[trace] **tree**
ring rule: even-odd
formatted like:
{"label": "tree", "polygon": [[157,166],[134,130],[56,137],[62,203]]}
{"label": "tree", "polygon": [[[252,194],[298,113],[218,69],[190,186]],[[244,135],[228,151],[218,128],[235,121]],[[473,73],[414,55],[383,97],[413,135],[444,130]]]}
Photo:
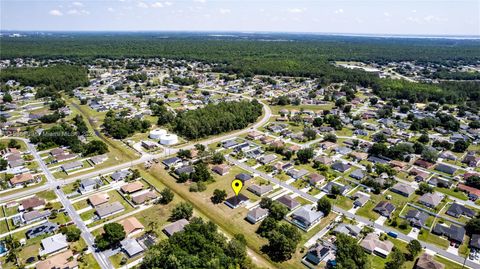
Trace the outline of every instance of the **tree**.
{"label": "tree", "polygon": [[187,182],[190,178],[189,174],[185,173],[181,173],[178,177],[176,181],[178,183],[183,183]]}
{"label": "tree", "polygon": [[469,146],[469,143],[467,141],[463,140],[457,140],[454,144],[452,151],[457,152],[465,152]]}
{"label": "tree", "polygon": [[398,248],[394,247],[393,251],[391,255],[391,260],[386,263],[385,265],[385,269],[398,269],[402,268],[402,267],[405,262],[406,261],[405,256]]}
{"label": "tree", "polygon": [[221,203],[226,199],[227,195],[226,191],[225,190],[215,189],[213,193],[213,197],[212,195],[211,200],[214,204],[218,204]]}
{"label": "tree", "polygon": [[368,152],[370,155],[379,156],[385,156],[388,150],[388,148],[386,144],[384,143],[374,143],[371,148],[370,148]]}
{"label": "tree", "polygon": [[7,169],[8,165],[8,161],[2,158],[0,158],[0,171],[3,171]]}
{"label": "tree", "polygon": [[216,152],[212,157],[212,163],[217,164],[222,164],[225,160],[225,158],[222,153],[218,152]]}
{"label": "tree", "polygon": [[160,201],[161,204],[166,204],[170,203],[173,199],[174,197],[174,193],[168,188],[164,188],[160,193],[161,197],[159,201]]}
{"label": "tree", "polygon": [[277,201],[273,201],[268,209],[269,209],[269,215],[276,220],[278,220],[278,221],[283,219],[289,211],[287,207]]}
{"label": "tree", "polygon": [[95,243],[100,250],[104,250],[117,245],[120,241],[124,239],[126,235],[124,229],[122,225],[118,223],[108,223],[103,226],[104,234],[100,235],[95,238]]}
{"label": "tree", "polygon": [[213,179],[212,175],[211,175],[210,171],[207,166],[204,162],[200,162],[195,165],[195,170],[192,174],[191,177],[192,181],[199,182],[201,181],[202,182],[208,181]]}
{"label": "tree", "polygon": [[420,142],[423,143],[427,143],[429,142],[429,138],[428,134],[424,133],[418,138],[419,143]]}
{"label": "tree", "polygon": [[304,164],[309,162],[314,156],[314,152],[312,148],[307,148],[305,149],[301,149],[297,151],[297,157],[299,161],[299,162]]}
{"label": "tree", "polygon": [[316,138],[316,131],[310,128],[305,128],[303,132],[303,134],[307,139],[308,140],[312,140]]}
{"label": "tree", "polygon": [[257,233],[261,236],[267,238],[269,233],[274,230],[276,229],[278,221],[276,220],[270,216],[267,216],[261,223],[259,227],[256,232]]}
{"label": "tree", "polygon": [[465,184],[471,187],[478,188],[480,188],[480,176],[472,176],[468,177],[465,181]]}
{"label": "tree", "polygon": [[466,223],[465,228],[467,234],[471,236],[471,235],[476,234],[480,234],[480,218],[477,214],[477,216],[471,219]]}
{"label": "tree", "polygon": [[415,239],[414,239],[410,241],[406,248],[410,253],[411,257],[412,255],[412,260],[421,252],[422,248],[422,247],[419,241]]}
{"label": "tree", "polygon": [[434,191],[433,187],[429,185],[429,184],[425,182],[422,182],[419,184],[418,193],[419,194],[421,195],[427,193],[432,193]]}
{"label": "tree", "polygon": [[323,122],[323,119],[320,117],[318,117],[314,119],[312,124],[314,125],[312,126],[318,127],[322,126]]}
{"label": "tree", "polygon": [[6,92],[3,96],[3,100],[5,103],[9,103],[13,101],[13,99],[11,95],[7,92],[7,94]]}
{"label": "tree", "polygon": [[84,156],[91,156],[104,154],[108,152],[108,146],[103,141],[97,140],[93,140],[84,145]]}
{"label": "tree", "polygon": [[251,261],[247,256],[244,236],[236,234],[233,239],[228,240],[224,235],[219,232],[217,226],[210,221],[206,222],[200,218],[192,218],[189,224],[185,226],[182,232],[176,233],[167,239],[162,240],[149,248],[140,266],[141,269],[160,268],[170,269],[179,268],[235,268],[242,269],[255,268]]}
{"label": "tree", "polygon": [[191,152],[192,151],[188,150],[180,149],[177,153],[177,157],[184,159],[190,159],[192,157]]}
{"label": "tree", "polygon": [[332,207],[331,203],[330,202],[326,197],[323,197],[317,201],[317,210],[322,212],[326,218],[327,215],[328,216],[331,211]]}
{"label": "tree", "polygon": [[436,161],[438,158],[438,151],[437,151],[433,149],[424,148],[421,155],[422,159],[423,159],[430,162],[436,162]]}
{"label": "tree", "polygon": [[18,141],[14,139],[10,139],[8,145],[9,149],[10,148],[20,149],[21,147],[21,146],[18,142]]}
{"label": "tree", "polygon": [[65,226],[62,232],[64,235],[65,233],[68,242],[72,242],[80,240],[81,230],[76,227],[72,226]]}
{"label": "tree", "polygon": [[337,248],[336,255],[336,259],[338,268],[359,269],[366,269],[370,267],[368,257],[362,247],[358,245],[356,240],[348,235],[342,234],[338,234],[335,243]]}
{"label": "tree", "polygon": [[172,210],[170,218],[171,221],[175,221],[181,219],[187,219],[187,220],[191,218],[193,214],[193,206],[190,204],[186,202],[182,202],[178,204],[172,209]]}
{"label": "tree", "polygon": [[301,234],[296,227],[285,223],[277,224],[277,228],[268,234],[268,244],[263,246],[262,249],[273,261],[279,262],[289,260],[295,252],[298,244],[301,238]]}
{"label": "tree", "polygon": [[335,134],[331,133],[328,133],[324,135],[323,140],[325,141],[329,141],[335,143],[337,142],[337,136]]}

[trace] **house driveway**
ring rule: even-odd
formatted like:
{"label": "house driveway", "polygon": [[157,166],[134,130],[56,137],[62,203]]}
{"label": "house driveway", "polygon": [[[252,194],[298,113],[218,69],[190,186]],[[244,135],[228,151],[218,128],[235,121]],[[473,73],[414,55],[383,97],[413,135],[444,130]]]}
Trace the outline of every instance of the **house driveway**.
{"label": "house driveway", "polygon": [[375,219],[375,223],[379,225],[383,225],[387,218],[383,216],[380,216],[376,221]]}
{"label": "house driveway", "polygon": [[416,228],[412,228],[412,229],[408,235],[407,236],[417,239],[419,234],[419,232],[420,230]]}

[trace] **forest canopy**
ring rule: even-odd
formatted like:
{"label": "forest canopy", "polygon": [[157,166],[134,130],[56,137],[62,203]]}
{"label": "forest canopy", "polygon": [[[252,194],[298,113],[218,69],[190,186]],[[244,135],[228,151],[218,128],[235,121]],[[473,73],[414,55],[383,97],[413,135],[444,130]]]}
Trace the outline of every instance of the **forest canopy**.
{"label": "forest canopy", "polygon": [[190,139],[196,139],[225,132],[246,128],[251,123],[255,122],[262,113],[262,106],[258,101],[255,100],[251,101],[229,102],[222,102],[218,104],[210,104],[202,108],[185,112],[178,114],[173,122],[173,128],[175,132]]}

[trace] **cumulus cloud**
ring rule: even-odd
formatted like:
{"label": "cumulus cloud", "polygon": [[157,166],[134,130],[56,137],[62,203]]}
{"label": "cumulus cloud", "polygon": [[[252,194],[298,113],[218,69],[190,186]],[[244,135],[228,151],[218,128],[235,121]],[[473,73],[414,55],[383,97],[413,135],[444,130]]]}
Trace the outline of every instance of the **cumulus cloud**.
{"label": "cumulus cloud", "polygon": [[116,10],[114,8],[110,7],[106,9],[108,10],[106,11],[113,12]]}
{"label": "cumulus cloud", "polygon": [[335,10],[334,13],[336,14],[340,14],[344,13],[344,10],[340,8],[340,9]]}
{"label": "cumulus cloud", "polygon": [[89,15],[90,13],[89,11],[82,9],[80,10],[76,9],[72,9],[67,11],[67,14],[72,15]]}
{"label": "cumulus cloud", "polygon": [[385,12],[382,14],[386,17],[390,17],[391,16],[389,12]]}
{"label": "cumulus cloud", "polygon": [[62,16],[63,14],[60,10],[54,9],[55,10],[50,10],[49,13],[50,15],[55,16]]}
{"label": "cumulus cloud", "polygon": [[172,4],[174,3],[168,1],[163,3],[167,6],[169,6],[174,5]]}
{"label": "cumulus cloud", "polygon": [[163,8],[164,6],[164,4],[160,2],[156,2],[152,4],[151,7],[154,8]]}
{"label": "cumulus cloud", "polygon": [[292,8],[288,10],[290,13],[301,13],[305,11],[307,9],[303,8]]}
{"label": "cumulus cloud", "polygon": [[142,8],[148,8],[148,5],[147,4],[143,2],[139,2],[137,5],[137,7]]}
{"label": "cumulus cloud", "polygon": [[193,2],[202,3],[206,3],[206,0],[193,0]]}
{"label": "cumulus cloud", "polygon": [[231,12],[231,10],[229,9],[220,8],[219,11],[220,13],[225,15],[226,14],[232,13]]}
{"label": "cumulus cloud", "polygon": [[79,2],[73,2],[73,5],[79,7],[83,7],[84,6],[83,3]]}

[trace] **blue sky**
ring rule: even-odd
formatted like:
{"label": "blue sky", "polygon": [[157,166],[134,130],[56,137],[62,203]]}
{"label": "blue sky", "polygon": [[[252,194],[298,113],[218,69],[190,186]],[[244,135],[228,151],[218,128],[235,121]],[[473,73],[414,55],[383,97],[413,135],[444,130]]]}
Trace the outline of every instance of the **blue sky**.
{"label": "blue sky", "polygon": [[50,30],[101,31],[105,30],[124,31],[262,31],[289,32],[350,33],[385,34],[452,35],[480,35],[480,0],[369,0],[278,0],[144,0],[77,0],[72,1],[42,0],[0,0],[0,30]]}

